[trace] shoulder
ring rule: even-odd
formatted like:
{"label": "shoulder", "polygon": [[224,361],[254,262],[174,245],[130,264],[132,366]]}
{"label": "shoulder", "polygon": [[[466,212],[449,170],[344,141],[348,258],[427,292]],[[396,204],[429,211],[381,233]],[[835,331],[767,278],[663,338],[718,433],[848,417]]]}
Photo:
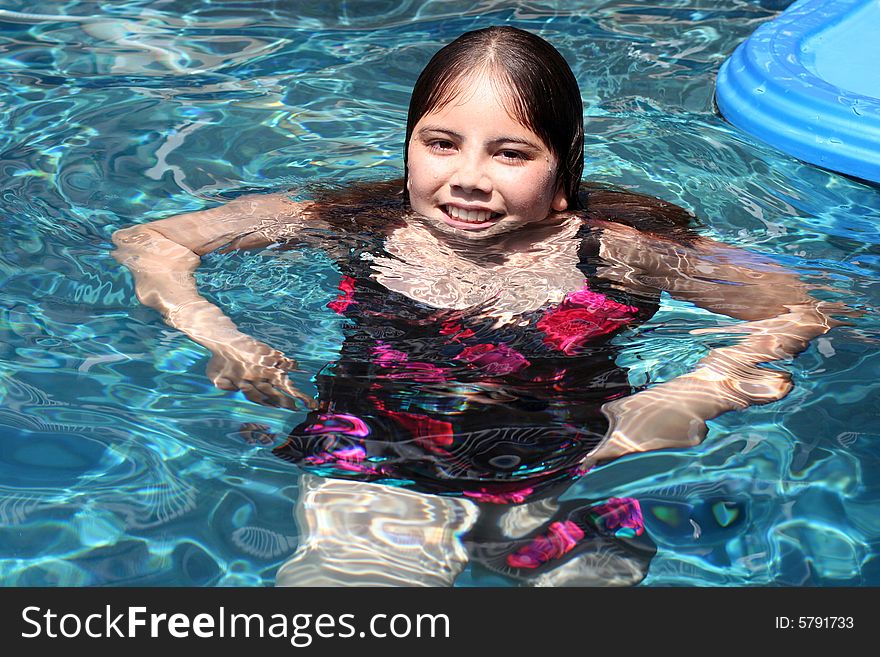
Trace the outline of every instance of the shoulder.
{"label": "shoulder", "polygon": [[322,186],[313,190],[314,206],[319,209],[322,219],[334,227],[346,230],[376,230],[387,234],[395,228],[404,225],[406,204],[404,200],[402,179],[387,181],[363,181],[350,183],[343,187]]}
{"label": "shoulder", "polygon": [[612,187],[586,184],[581,192],[579,199],[582,213],[586,220],[593,222],[603,222],[628,227],[639,232],[667,238],[679,242],[687,242],[698,237],[699,222],[693,212],[678,205],[659,198]]}
{"label": "shoulder", "polygon": [[[251,224],[254,230],[250,235],[241,235],[241,245],[253,243],[258,245],[295,240],[308,240],[311,229],[317,229],[325,239],[327,230],[342,240],[369,232],[386,235],[403,223],[403,205],[399,181],[380,181],[376,182],[356,182],[340,186],[321,183],[307,187],[302,195],[306,200],[295,199],[293,193],[279,193],[241,197],[234,201],[236,212],[253,217]],[[328,250],[329,241],[321,239],[321,248]]]}

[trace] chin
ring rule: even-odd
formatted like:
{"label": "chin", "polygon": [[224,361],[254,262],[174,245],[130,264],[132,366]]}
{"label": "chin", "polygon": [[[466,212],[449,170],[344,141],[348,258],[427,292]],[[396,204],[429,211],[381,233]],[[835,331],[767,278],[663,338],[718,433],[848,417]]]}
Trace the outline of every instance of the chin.
{"label": "chin", "polygon": [[488,239],[505,234],[517,229],[520,225],[515,225],[502,220],[486,228],[477,230],[470,230],[458,228],[450,225],[441,219],[429,219],[431,225],[446,234],[453,235],[464,240],[479,241]]}
{"label": "chin", "polygon": [[528,226],[538,223],[538,220],[526,220],[519,218],[504,217],[487,227],[480,229],[463,229],[449,224],[444,218],[427,215],[419,215],[430,225],[440,232],[466,240],[478,241],[508,234]]}

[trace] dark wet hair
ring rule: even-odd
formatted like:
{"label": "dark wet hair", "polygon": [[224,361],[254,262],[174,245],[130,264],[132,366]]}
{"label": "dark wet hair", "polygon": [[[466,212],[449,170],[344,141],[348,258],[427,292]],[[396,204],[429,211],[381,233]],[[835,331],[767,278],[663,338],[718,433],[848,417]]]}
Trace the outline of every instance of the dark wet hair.
{"label": "dark wet hair", "polygon": [[580,206],[584,217],[590,220],[605,221],[626,225],[641,231],[685,245],[691,244],[700,238],[698,229],[702,226],[693,213],[677,205],[658,198],[636,193],[607,184],[585,183],[580,193]]}
{"label": "dark wet hair", "polygon": [[583,106],[577,81],[562,55],[548,42],[532,33],[508,26],[497,26],[465,33],[436,53],[421,73],[413,89],[409,108],[404,149],[404,163],[406,168],[408,146],[416,124],[425,114],[443,107],[458,96],[471,73],[483,73],[502,84],[499,88],[506,108],[511,116],[538,135],[559,160],[557,180],[562,185],[570,210],[578,207],[578,191],[583,168],[584,133],[583,126]]}

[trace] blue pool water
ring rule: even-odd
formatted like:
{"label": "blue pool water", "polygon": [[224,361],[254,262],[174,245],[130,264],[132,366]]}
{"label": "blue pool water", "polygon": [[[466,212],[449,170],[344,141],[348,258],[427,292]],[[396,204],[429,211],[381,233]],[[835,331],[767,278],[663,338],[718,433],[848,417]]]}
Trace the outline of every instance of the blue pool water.
{"label": "blue pool water", "polygon": [[[587,178],[656,195],[696,211],[714,238],[769,254],[833,298],[864,308],[866,315],[818,339],[790,365],[797,386],[785,400],[717,418],[702,446],[628,458],[578,480],[566,493],[567,500],[630,497],[640,500],[650,538],[658,546],[642,585],[880,585],[880,447],[877,288],[880,199],[878,188],[800,163],[724,123],[713,108],[713,76],[736,45],[788,3],[726,0],[633,3],[620,0],[535,2],[282,2],[136,1],[117,3],[7,0],[0,13],[0,208],[3,225],[0,277],[0,583],[7,586],[78,585],[269,585],[303,540],[302,519],[293,513],[305,490],[300,471],[240,437],[242,423],[261,423],[282,434],[303,419],[301,414],[262,407],[212,387],[204,375],[208,354],[135,301],[131,279],[109,255],[111,233],[120,227],[211,205],[242,192],[294,188],[316,180],[381,179],[401,175],[405,115],[411,84],[434,50],[464,31],[501,22],[539,32],[564,52],[581,85],[587,112]],[[293,376],[299,388],[314,394],[310,375],[336,355],[341,319],[325,307],[340,280],[329,261],[290,253],[211,255],[198,273],[200,285],[245,331],[298,358],[302,371]],[[634,381],[668,379],[692,367],[710,343],[687,330],[717,324],[718,317],[666,298],[659,314],[628,337],[624,356]],[[458,576],[458,586],[514,584],[473,566]]]}

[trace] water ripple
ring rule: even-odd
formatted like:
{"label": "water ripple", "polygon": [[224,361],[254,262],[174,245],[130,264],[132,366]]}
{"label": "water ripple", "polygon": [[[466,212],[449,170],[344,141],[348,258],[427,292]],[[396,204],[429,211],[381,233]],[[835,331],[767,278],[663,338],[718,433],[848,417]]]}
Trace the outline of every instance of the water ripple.
{"label": "water ripple", "polygon": [[[863,309],[867,314],[821,338],[786,368],[795,377],[796,389],[780,402],[716,419],[702,447],[627,458],[574,483],[566,499],[629,496],[642,500],[648,532],[659,547],[643,585],[875,585],[879,479],[877,425],[880,245],[878,189],[799,162],[732,128],[716,114],[712,94],[716,68],[738,43],[787,4],[783,1],[624,2],[615,0],[393,2],[309,3],[126,0],[122,2],[8,0],[0,11],[0,211],[4,224],[0,273],[0,582],[6,585],[263,585],[279,583],[412,580],[435,584],[483,576],[464,565],[459,536],[474,520],[469,505],[455,500],[406,502],[365,489],[341,491],[324,506],[316,504],[335,484],[317,485],[239,434],[241,424],[262,424],[279,435],[302,420],[302,414],[260,407],[211,386],[204,375],[208,355],[135,301],[130,278],[107,253],[116,228],[216,204],[241,193],[305,187],[310,182],[399,176],[403,129],[411,85],[433,51],[465,30],[502,22],[540,32],[560,48],[581,83],[587,115],[587,175],[592,179],[656,195],[695,211],[710,236],[770,255],[833,298]],[[293,374],[297,387],[314,392],[310,375],[337,356],[343,321],[324,306],[336,295],[339,276],[327,259],[307,249],[208,257],[199,272],[200,285],[247,331],[298,357],[304,372]],[[665,297],[657,317],[623,337],[621,360],[635,386],[661,381],[686,371],[708,350],[733,336],[692,336],[687,329],[722,325],[728,320]],[[407,552],[437,519],[449,523],[426,551],[431,576]],[[610,555],[596,553],[594,562],[574,561],[566,577],[588,582]],[[389,511],[385,522],[366,511],[379,498]],[[310,525],[328,528],[317,543]],[[375,545],[395,547],[377,557]],[[499,575],[492,584],[516,584]]]}

